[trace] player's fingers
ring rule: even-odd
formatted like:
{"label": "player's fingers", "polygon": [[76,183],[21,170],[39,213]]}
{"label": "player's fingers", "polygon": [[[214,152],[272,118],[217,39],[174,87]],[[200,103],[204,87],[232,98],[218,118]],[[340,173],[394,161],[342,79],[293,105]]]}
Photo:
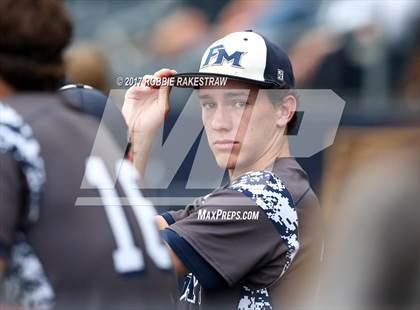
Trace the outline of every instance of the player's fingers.
{"label": "player's fingers", "polygon": [[128,98],[135,98],[139,96],[144,92],[150,90],[151,86],[150,88],[149,85],[150,79],[155,78],[151,75],[146,75],[144,76],[143,76],[139,84],[134,84],[134,85],[130,87],[126,93],[125,97]]}
{"label": "player's fingers", "polygon": [[150,87],[150,85],[149,85],[151,80],[155,78],[154,77],[153,75],[144,75],[141,81],[140,86],[141,88]]}
{"label": "player's fingers", "polygon": [[156,80],[155,79],[156,83],[153,84],[156,86],[150,86],[153,88],[160,88],[161,92],[161,96],[165,96],[169,94],[171,87],[167,84],[169,84],[168,81],[163,81],[164,79],[169,78],[177,73],[175,70],[167,68],[162,68],[154,73],[153,76]]}
{"label": "player's fingers", "polygon": [[167,68],[162,68],[154,73],[154,76],[157,77],[161,78],[164,77],[168,77],[172,76],[177,73],[175,70]]}
{"label": "player's fingers", "polygon": [[[156,76],[160,78],[169,78],[174,75],[177,74],[177,71],[172,69],[167,68],[163,68],[154,73],[154,76]],[[163,94],[167,95],[168,96],[171,90],[171,86],[164,86],[163,89]]]}

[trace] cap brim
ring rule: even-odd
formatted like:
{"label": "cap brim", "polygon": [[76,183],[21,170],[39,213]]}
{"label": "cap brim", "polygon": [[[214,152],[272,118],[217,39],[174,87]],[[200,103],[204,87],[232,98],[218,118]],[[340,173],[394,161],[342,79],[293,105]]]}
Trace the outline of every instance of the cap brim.
{"label": "cap brim", "polygon": [[[281,85],[277,85],[273,83],[251,79],[225,74],[209,73],[199,72],[193,72],[189,73],[179,73],[174,75],[175,79],[174,87],[199,89],[199,88],[208,86],[215,86],[213,85],[206,85],[198,86],[200,85],[194,86],[188,85],[188,83],[180,83],[180,81],[177,77],[182,78],[205,77],[218,77],[222,78],[224,77],[231,80],[239,81],[249,83],[258,86],[262,88],[270,88],[281,87]],[[219,86],[223,88],[223,85]]]}

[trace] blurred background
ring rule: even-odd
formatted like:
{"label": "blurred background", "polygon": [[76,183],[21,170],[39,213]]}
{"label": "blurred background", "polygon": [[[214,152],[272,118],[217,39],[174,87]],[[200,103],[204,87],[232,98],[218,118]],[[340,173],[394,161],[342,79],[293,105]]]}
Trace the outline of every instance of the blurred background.
{"label": "blurred background", "polygon": [[[331,89],[347,102],[334,145],[308,159],[298,159],[310,176],[312,185],[319,196],[327,225],[326,259],[327,263],[321,302],[324,306],[350,308],[356,307],[405,308],[420,304],[420,254],[419,233],[420,153],[419,148],[420,78],[420,2],[415,0],[365,1],[208,0],[110,1],[67,0],[67,5],[73,18],[75,29],[74,41],[66,53],[69,80],[88,84],[107,93],[114,88],[120,88],[116,83],[117,77],[139,77],[167,66],[181,72],[197,71],[203,51],[211,42],[231,32],[252,29],[266,36],[284,48],[290,56],[293,65],[298,88],[319,89]],[[172,92],[171,110],[164,132],[168,134],[190,94],[187,89],[177,89]],[[169,193],[178,194],[188,176],[188,165],[193,159],[197,148],[196,143],[172,184]]]}
{"label": "blurred background", "polygon": [[[286,50],[291,58],[297,83],[296,88],[331,89],[347,102],[341,125],[346,126],[366,127],[367,132],[373,127],[388,126],[395,127],[408,126],[417,122],[420,109],[420,44],[420,3],[414,0],[378,1],[353,1],[217,0],[101,1],[72,0],[66,2],[74,21],[75,31],[74,40],[66,55],[69,79],[90,85],[107,93],[113,88],[120,88],[116,81],[118,77],[140,77],[154,72],[163,67],[173,68],[179,72],[190,72],[198,69],[202,54],[210,43],[230,32],[252,29],[266,36]],[[317,154],[313,158],[300,160],[312,177],[312,183],[319,195],[322,190],[323,154]],[[186,89],[175,89],[172,94],[171,111],[164,131],[168,133],[191,92]]]}

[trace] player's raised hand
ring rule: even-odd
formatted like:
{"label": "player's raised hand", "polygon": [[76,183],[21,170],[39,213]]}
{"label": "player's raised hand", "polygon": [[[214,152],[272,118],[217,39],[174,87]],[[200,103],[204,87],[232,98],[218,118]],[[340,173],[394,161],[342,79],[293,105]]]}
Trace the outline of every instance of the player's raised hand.
{"label": "player's raised hand", "polygon": [[154,134],[163,124],[166,113],[169,111],[169,99],[170,87],[168,86],[157,87],[147,86],[147,82],[153,79],[160,79],[172,76],[177,73],[175,70],[164,68],[154,73],[154,75],[148,75],[144,76],[140,85],[133,85],[126,93],[122,112],[131,134],[137,133],[146,134]]}

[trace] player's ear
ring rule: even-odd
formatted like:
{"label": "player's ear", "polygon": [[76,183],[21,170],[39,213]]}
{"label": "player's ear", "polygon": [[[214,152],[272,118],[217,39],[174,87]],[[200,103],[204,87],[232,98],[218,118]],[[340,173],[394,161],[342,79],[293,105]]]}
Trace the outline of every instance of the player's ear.
{"label": "player's ear", "polygon": [[276,113],[277,117],[277,123],[276,121],[277,126],[281,127],[285,127],[287,124],[292,118],[296,110],[297,102],[295,97],[291,95],[287,95],[282,99],[281,103],[277,105],[277,109]]}

